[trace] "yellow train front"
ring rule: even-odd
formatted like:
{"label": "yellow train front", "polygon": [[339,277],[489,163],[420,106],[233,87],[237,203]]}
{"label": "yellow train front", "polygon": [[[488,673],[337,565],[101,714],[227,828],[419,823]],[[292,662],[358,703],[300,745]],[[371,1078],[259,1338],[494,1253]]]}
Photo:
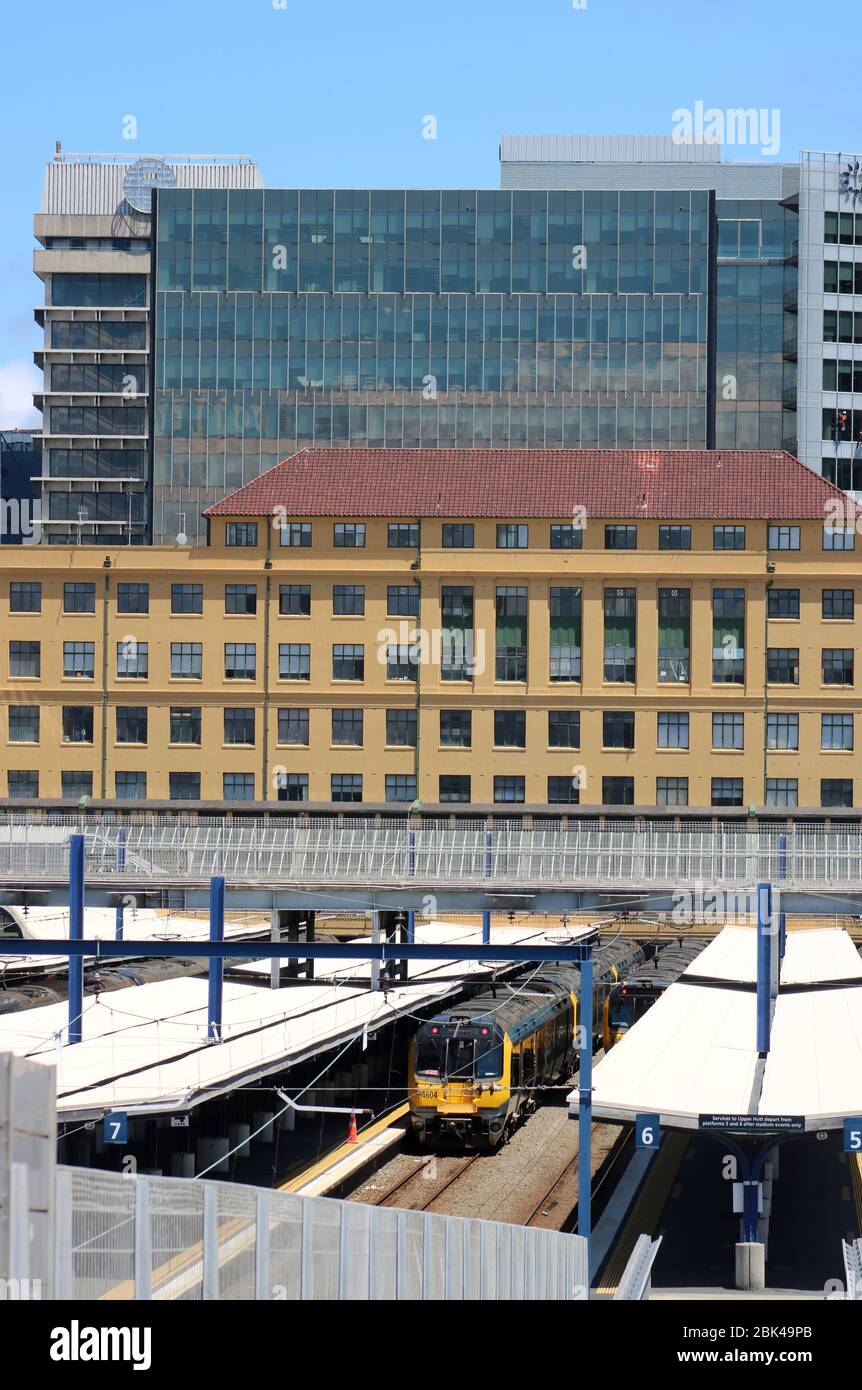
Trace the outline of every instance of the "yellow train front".
{"label": "yellow train front", "polygon": [[[423,1023],[412,1041],[409,1060],[411,1129],[422,1146],[492,1150],[505,1140],[519,1120],[537,1107],[543,1088],[567,1081],[575,1068],[580,971],[574,966],[552,965],[518,980],[489,989]],[[643,960],[642,949],[627,943],[595,952],[595,1035],[602,1031],[609,988],[620,972]]]}

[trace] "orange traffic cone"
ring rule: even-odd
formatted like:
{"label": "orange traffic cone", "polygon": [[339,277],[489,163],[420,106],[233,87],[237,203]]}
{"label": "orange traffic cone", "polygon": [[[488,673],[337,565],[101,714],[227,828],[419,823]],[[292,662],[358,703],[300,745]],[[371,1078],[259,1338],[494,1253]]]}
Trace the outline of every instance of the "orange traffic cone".
{"label": "orange traffic cone", "polygon": [[352,1112],[350,1118],[347,1138],[346,1142],[354,1144],[358,1142],[357,1126],[355,1113]]}

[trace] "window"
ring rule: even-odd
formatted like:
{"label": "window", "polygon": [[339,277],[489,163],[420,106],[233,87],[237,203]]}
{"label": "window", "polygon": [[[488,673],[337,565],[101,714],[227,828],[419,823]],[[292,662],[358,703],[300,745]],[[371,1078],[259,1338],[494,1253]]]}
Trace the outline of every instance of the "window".
{"label": "window", "polygon": [[61,776],[61,794],[62,798],[80,800],[84,797],[91,797],[93,789],[93,772],[77,771],[62,771]]}
{"label": "window", "polygon": [[169,772],[169,799],[174,800],[200,800],[200,772]]}
{"label": "window", "polygon": [[440,775],[438,783],[438,794],[440,803],[449,803],[454,802],[467,803],[471,802],[471,779],[469,775]]}
{"label": "window", "polygon": [[796,807],[798,803],[798,780],[794,778],[766,778],[766,805],[777,807]]}
{"label": "window", "polygon": [[799,648],[767,648],[767,682],[771,684],[799,684]]}
{"label": "window", "polygon": [[387,616],[400,616],[419,617],[419,589],[417,585],[410,585],[388,585],[387,590]]}
{"label": "window", "polygon": [[440,710],[440,746],[470,748],[472,744],[472,712],[468,710]]}
{"label": "window", "polygon": [[417,664],[415,647],[408,644],[391,644],[386,646],[386,679],[413,681],[417,680]]}
{"label": "window", "polygon": [[409,774],[385,774],[385,802],[404,802],[411,803],[416,800],[417,784],[415,775]]}
{"label": "window", "polygon": [[822,619],[854,619],[854,589],[823,589],[822,594]]}
{"label": "window", "polygon": [[823,293],[835,293],[857,295],[862,295],[862,263],[855,263],[851,261],[842,261],[826,260],[823,265],[824,278],[823,283]]}
{"label": "window", "polygon": [[799,716],[795,713],[768,713],[767,718],[767,748],[774,749],[799,750]]}
{"label": "window", "polygon": [[561,587],[551,586],[549,593],[550,641],[549,654],[549,678],[552,683],[581,680],[582,589],[578,587]]}
{"label": "window", "polygon": [[610,524],[605,526],[605,550],[633,550],[637,548],[637,526],[624,524]]}
{"label": "window", "polygon": [[441,656],[441,680],[448,681],[472,679],[474,672],[474,637],[473,630],[474,612],[472,587],[443,585],[441,591],[441,615],[442,633]]}
{"label": "window", "polygon": [[37,770],[13,770],[9,769],[7,776],[7,789],[9,798],[34,798],[39,796],[39,775]]}
{"label": "window", "polygon": [[418,549],[420,542],[420,528],[418,523],[389,523],[388,528],[388,548],[409,548]]}
{"label": "window", "polygon": [[661,749],[689,749],[689,714],[685,712],[659,712],[657,718],[657,747]]}
{"label": "window", "polygon": [[853,527],[842,527],[832,523],[826,523],[823,528],[822,547],[823,551],[851,551],[855,549],[855,532]]}
{"label": "window", "polygon": [[41,612],[41,583],[36,581],[11,581],[10,586],[10,612]]}
{"label": "window", "polygon": [[116,672],[118,678],[134,678],[143,679],[148,677],[148,642],[137,642],[134,638],[128,637],[117,643],[116,650]]}
{"label": "window", "polygon": [[823,649],[821,666],[822,672],[822,683],[828,685],[854,685],[854,649]]}
{"label": "window", "polygon": [[855,362],[850,359],[823,360],[823,370],[822,385],[824,391],[833,391],[850,392],[862,394],[862,363]]}
{"label": "window", "polygon": [[[691,525],[659,525],[659,550],[691,550]],[[688,804],[686,803],[672,803],[676,804]]]}
{"label": "window", "polygon": [[564,709],[566,710],[549,710],[548,715],[548,746],[554,748],[578,748],[580,744],[580,710]]}
{"label": "window", "polygon": [[38,706],[10,705],[8,711],[8,735],[10,742],[27,743],[39,743],[40,711]]}
{"label": "window", "polygon": [[137,799],[142,800],[146,799],[147,789],[147,777],[145,772],[139,771],[116,771],[115,776],[115,798],[120,799]]}
{"label": "window", "polygon": [[712,714],[712,748],[742,750],[744,746],[744,717],[742,712],[724,712]]}
{"label": "window", "polygon": [[458,523],[444,523],[442,527],[442,548],[474,548],[474,524]]}
{"label": "window", "polygon": [[580,786],[578,777],[555,775],[547,778],[547,798],[549,804],[579,804],[580,798]]}
{"label": "window", "polygon": [[738,550],[745,550],[745,527],[734,525],[714,525],[713,530],[713,547],[714,551]]}
{"label": "window", "polygon": [[257,586],[252,584],[227,583],[225,587],[225,614],[250,615],[257,613]]}
{"label": "window", "polygon": [[119,582],[117,586],[117,613],[149,613],[149,583],[142,583]]}
{"label": "window", "polygon": [[768,525],[767,548],[771,550],[800,550],[800,526],[776,525]]}
{"label": "window", "polygon": [[75,641],[68,641],[63,643],[63,676],[87,679],[91,679],[94,675],[94,657],[95,647],[93,642]]}
{"label": "window", "polygon": [[179,583],[171,585],[171,614],[201,614],[203,610],[203,585],[194,583]]}
{"label": "window", "polygon": [[688,778],[683,776],[665,776],[656,778],[656,806],[689,806]]}
{"label": "window", "polygon": [[853,806],[853,779],[835,778],[821,779],[821,807],[837,807],[848,808]]}
{"label": "window", "polygon": [[118,706],[116,710],[116,743],[121,744],[131,744],[146,745],[148,740],[148,710],[146,706],[140,707]]}
{"label": "window", "polygon": [[258,522],[249,522],[227,521],[225,531],[225,541],[227,547],[256,547],[258,543]]}
{"label": "window", "polygon": [[41,673],[41,662],[40,643],[36,641],[9,641],[9,669],[10,677],[39,677]]}
{"label": "window", "polygon": [[495,710],[494,715],[494,747],[524,748],[526,741],[526,715],[524,710]]}
{"label": "window", "polygon": [[743,806],[743,779],[735,777],[714,777],[711,784],[711,804],[715,806]]}
{"label": "window", "polygon": [[417,747],[417,711],[413,709],[386,709],[386,744],[390,746],[396,746]]}
{"label": "window", "polygon": [[690,679],[690,589],[659,589],[658,596],[659,603],[658,662],[658,678],[660,683],[688,683]]}
{"label": "window", "polygon": [[521,776],[502,775],[494,777],[493,788],[494,803],[525,803],[525,778]]}
{"label": "window", "polygon": [[798,589],[771,588],[767,592],[768,617],[779,619],[798,619],[800,615],[800,593]]}
{"label": "window", "polygon": [[309,708],[298,708],[282,707],[277,710],[278,726],[277,740],[279,745],[292,745],[309,746]]}
{"label": "window", "polygon": [[741,589],[714,589],[713,594],[713,681],[717,683],[744,683],[745,592]]}
{"label": "window", "polygon": [[504,586],[496,589],[496,626],[495,677],[497,681],[527,681],[527,588],[519,586]]}
{"label": "window", "polygon": [[331,801],[336,802],[362,802],[363,779],[361,774],[331,774]]}
{"label": "window", "polygon": [[224,744],[255,745],[255,710],[250,707],[224,708]]}
{"label": "window", "polygon": [[854,312],[847,310],[835,311],[826,309],[823,314],[823,342],[828,343],[857,343],[862,342],[862,313]]}
{"label": "window", "polygon": [[624,776],[607,776],[602,778],[602,804],[607,805],[634,805],[634,778]]}
{"label": "window", "polygon": [[607,711],[603,712],[603,748],[618,748],[630,750],[635,747],[635,719],[634,712]]}
{"label": "window", "polygon": [[91,744],[93,740],[93,707],[64,706],[62,710],[62,743],[82,743]]}
{"label": "window", "polygon": [[604,589],[604,657],[603,680],[610,683],[634,683],[636,672],[636,594],[633,588]]}
{"label": "window", "polygon": [[333,585],[333,615],[337,616],[350,615],[363,615],[365,611],[365,585],[351,584]]}
{"label": "window", "polygon": [[286,680],[310,680],[310,644],[279,644],[279,678]]}
{"label": "window", "polygon": [[202,679],[202,644],[189,642],[171,642],[171,677],[178,679]]}
{"label": "window", "polygon": [[308,800],[308,773],[297,773],[279,772],[276,776],[275,783],[278,801],[299,802],[304,802]]}
{"label": "window", "polygon": [[581,549],[583,545],[583,528],[570,523],[565,524],[550,524],[550,549]]}
{"label": "window", "polygon": [[528,525],[520,523],[499,523],[496,527],[496,544],[499,549],[517,548],[521,549],[528,548]]}
{"label": "window", "polygon": [[223,799],[229,801],[253,801],[255,794],[255,778],[253,773],[245,772],[223,773]]}
{"label": "window", "polygon": [[331,743],[337,745],[348,745],[361,747],[363,743],[363,709],[340,709],[336,708],[331,711]]}
{"label": "window", "polygon": [[170,707],[170,743],[194,746],[200,746],[202,718],[200,707]]}
{"label": "window", "polygon": [[298,547],[307,548],[311,546],[312,540],[312,527],[310,523],[290,522],[279,526],[280,542],[281,547]]}
{"label": "window", "polygon": [[64,613],[95,613],[95,584],[86,582],[65,582],[64,587],[64,596],[63,609]]}
{"label": "window", "polygon": [[826,713],[821,715],[821,749],[849,751],[854,749],[854,718],[852,713]]}
{"label": "window", "polygon": [[365,548],[366,527],[364,523],[335,523],[333,530],[333,540],[335,548]]}
{"label": "window", "polygon": [[360,681],[364,680],[364,644],[333,644],[332,651],[332,680],[345,680]]}
{"label": "window", "polygon": [[225,643],[224,648],[224,676],[226,680],[256,680],[256,643]]}

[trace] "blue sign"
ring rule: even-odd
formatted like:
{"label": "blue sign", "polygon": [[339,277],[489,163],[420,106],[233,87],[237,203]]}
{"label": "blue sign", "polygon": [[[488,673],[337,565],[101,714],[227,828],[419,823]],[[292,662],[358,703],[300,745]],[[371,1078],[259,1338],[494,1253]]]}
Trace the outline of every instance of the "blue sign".
{"label": "blue sign", "polygon": [[103,1139],[106,1144],[126,1144],[128,1140],[128,1120],[126,1112],[117,1111],[105,1113],[103,1124]]}
{"label": "blue sign", "polygon": [[858,1117],[844,1118],[844,1152],[862,1154],[862,1118]]}
{"label": "blue sign", "polygon": [[660,1116],[656,1114],[637,1114],[635,1122],[635,1140],[637,1149],[657,1149],[660,1145],[661,1134],[660,1127]]}

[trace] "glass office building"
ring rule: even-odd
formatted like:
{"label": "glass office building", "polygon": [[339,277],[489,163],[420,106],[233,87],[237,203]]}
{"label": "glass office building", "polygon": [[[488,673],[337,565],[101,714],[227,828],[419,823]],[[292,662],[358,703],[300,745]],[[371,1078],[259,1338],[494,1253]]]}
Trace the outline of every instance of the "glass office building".
{"label": "glass office building", "polygon": [[154,470],[155,538],[169,539],[180,530],[200,541],[199,511],[304,444],[369,446],[703,447],[709,443],[710,260],[713,213],[709,192],[159,190],[157,215]]}

